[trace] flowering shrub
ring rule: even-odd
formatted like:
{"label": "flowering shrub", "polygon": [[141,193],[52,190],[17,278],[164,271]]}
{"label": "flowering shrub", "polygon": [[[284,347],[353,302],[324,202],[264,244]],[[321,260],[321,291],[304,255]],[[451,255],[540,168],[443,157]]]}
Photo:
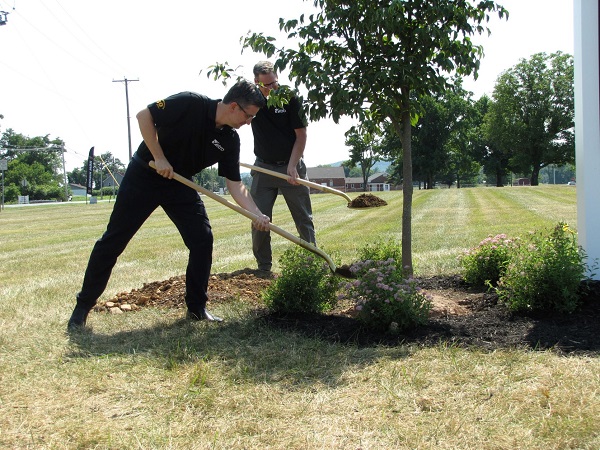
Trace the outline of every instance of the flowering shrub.
{"label": "flowering shrub", "polygon": [[274,311],[285,313],[309,312],[307,313],[321,312],[331,309],[337,302],[337,291],[339,283],[337,279],[332,276],[328,264],[312,253],[300,247],[287,249],[280,259],[281,273],[262,293],[262,297],[268,307]]}
{"label": "flowering shrub", "polygon": [[378,261],[385,261],[391,258],[393,258],[398,269],[402,269],[402,257],[401,244],[392,239],[386,240],[388,241],[379,240],[372,244],[367,244],[358,251],[358,257],[359,261],[365,261],[369,260]]}
{"label": "flowering shrub", "polygon": [[490,288],[496,286],[505,269],[512,254],[519,244],[515,239],[510,239],[504,234],[499,234],[495,236],[490,236],[480,242],[478,246],[467,251],[463,255],[459,256],[459,260],[464,270],[463,278],[469,284],[476,286],[482,287],[486,286]]}
{"label": "flowering shrub", "polygon": [[522,243],[514,252],[499,282],[496,290],[500,297],[512,311],[555,311],[567,313],[573,312],[578,306],[581,282],[585,279],[585,275],[588,269],[585,263],[586,255],[582,248],[578,246],[575,233],[565,222],[557,224],[548,236],[541,232],[532,233],[528,242]]}
{"label": "flowering shrub", "polygon": [[398,332],[427,322],[431,305],[431,299],[418,287],[413,279],[404,277],[395,259],[389,258],[385,260],[367,260],[353,264],[350,269],[358,278],[354,281],[346,283],[342,290],[341,297],[349,298],[356,302],[356,308],[358,312],[357,319],[370,328],[382,331]]}

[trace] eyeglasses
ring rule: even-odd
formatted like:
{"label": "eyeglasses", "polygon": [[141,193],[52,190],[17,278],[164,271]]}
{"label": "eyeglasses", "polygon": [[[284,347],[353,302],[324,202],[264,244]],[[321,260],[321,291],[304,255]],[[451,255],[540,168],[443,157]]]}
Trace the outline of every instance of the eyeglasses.
{"label": "eyeglasses", "polygon": [[237,104],[237,105],[243,113],[247,116],[247,120],[251,120],[255,118],[256,116],[257,115],[252,115],[246,112],[243,107],[239,104]]}
{"label": "eyeglasses", "polygon": [[267,84],[263,83],[258,84],[262,87],[273,89],[275,88],[275,86],[279,84],[278,81],[279,80],[276,80],[272,82]]}

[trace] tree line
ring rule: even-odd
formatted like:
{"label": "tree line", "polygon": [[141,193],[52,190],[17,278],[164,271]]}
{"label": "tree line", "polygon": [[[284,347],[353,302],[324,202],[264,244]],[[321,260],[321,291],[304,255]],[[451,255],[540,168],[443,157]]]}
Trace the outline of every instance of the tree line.
{"label": "tree line", "polygon": [[[492,98],[485,95],[475,101],[458,80],[453,89],[436,95],[425,96],[418,100],[422,109],[418,122],[413,128],[411,141],[413,181],[427,190],[439,183],[449,186],[479,185],[483,183],[499,187],[511,184],[518,178],[527,178],[532,186],[540,183],[540,173],[544,173],[545,182],[555,182],[558,170],[558,182],[565,183],[571,180],[575,174],[573,60],[571,55],[557,52],[552,54],[539,53],[500,74],[495,85]],[[346,145],[350,147],[350,160],[346,163],[351,167],[360,167],[366,184],[371,169],[381,160],[393,161],[388,171],[390,183],[403,184],[402,146],[397,134],[386,125],[373,133],[373,129],[352,127],[347,133]]]}
{"label": "tree line", "polygon": [[[453,89],[418,99],[422,109],[418,122],[413,127],[411,140],[413,181],[421,188],[430,189],[439,183],[458,187],[485,184],[501,187],[512,182],[511,178],[529,178],[531,185],[538,185],[543,168],[551,167],[553,173],[545,172],[545,182],[555,182],[558,170],[558,182],[565,183],[574,177],[574,114],[573,57],[557,51],[552,54],[539,53],[500,74],[495,85],[492,98],[484,95],[476,101],[458,80]],[[5,202],[16,201],[19,195],[29,195],[31,200],[65,200],[61,153],[64,143],[61,139],[50,139],[49,135],[30,138],[8,128],[0,137],[1,157],[8,161],[8,169],[5,174]],[[363,177],[365,186],[373,168],[382,160],[393,161],[388,170],[390,183],[402,184],[403,162],[401,141],[388,122],[379,127],[354,127],[345,134],[350,158],[344,164],[347,175]],[[106,185],[107,176],[125,173],[126,165],[109,151],[95,157],[93,187],[97,190]],[[196,176],[195,182],[214,192],[225,188],[224,178],[218,176],[217,168],[209,168]],[[87,160],[81,166],[67,173],[68,182],[87,186]],[[22,151],[31,147],[39,151]]]}

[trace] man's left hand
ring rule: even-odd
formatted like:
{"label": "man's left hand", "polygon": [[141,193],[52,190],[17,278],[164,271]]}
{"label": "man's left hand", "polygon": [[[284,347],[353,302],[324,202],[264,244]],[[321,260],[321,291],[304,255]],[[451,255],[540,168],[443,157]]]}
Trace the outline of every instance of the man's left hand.
{"label": "man's left hand", "polygon": [[259,214],[257,218],[253,220],[253,227],[258,230],[261,231],[269,231],[270,227],[269,229],[270,218],[263,214]]}

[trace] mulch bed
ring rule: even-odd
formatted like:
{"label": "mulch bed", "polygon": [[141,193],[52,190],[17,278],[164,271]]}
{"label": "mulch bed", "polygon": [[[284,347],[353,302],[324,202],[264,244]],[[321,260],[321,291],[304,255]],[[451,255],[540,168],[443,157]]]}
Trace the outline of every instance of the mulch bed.
{"label": "mulch bed", "polygon": [[[353,317],[353,308],[343,304],[328,314],[301,314],[284,316],[267,311],[261,301],[261,292],[273,281],[271,276],[257,270],[245,269],[240,271],[212,275],[209,284],[209,305],[229,301],[238,297],[259,309],[258,319],[273,327],[334,342],[361,346],[414,344],[426,346],[435,346],[443,343],[468,348],[491,350],[514,348],[549,349],[562,353],[592,354],[596,356],[600,354],[600,282],[592,282],[580,308],[572,314],[535,315],[513,314],[499,302],[497,295],[472,289],[457,276],[422,278],[418,279],[419,285],[433,297],[434,308],[428,324],[401,334],[378,333],[363,328]],[[168,308],[185,308],[185,275],[144,284],[142,288],[120,293],[110,300],[97,306],[94,310],[115,313],[139,310],[145,307]]]}

